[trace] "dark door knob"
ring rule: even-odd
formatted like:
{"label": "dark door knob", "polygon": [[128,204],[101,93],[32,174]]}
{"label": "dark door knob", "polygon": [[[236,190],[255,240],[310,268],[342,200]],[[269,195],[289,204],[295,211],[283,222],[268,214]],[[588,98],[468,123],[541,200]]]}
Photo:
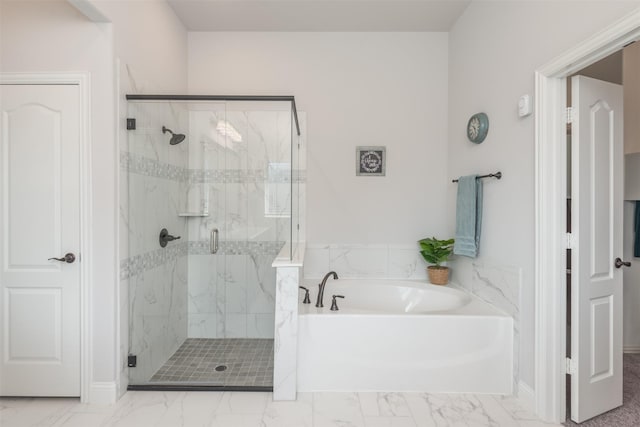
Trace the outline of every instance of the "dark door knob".
{"label": "dark door knob", "polygon": [[55,258],[55,257],[47,259],[50,260],[55,260],[57,261],[69,263],[69,264],[74,262],[76,258],[74,254],[72,253],[66,253],[64,257],[60,258]]}
{"label": "dark door knob", "polygon": [[629,267],[631,266],[631,262],[626,262],[621,259],[619,257],[615,259],[615,266],[616,268],[620,268],[623,266]]}

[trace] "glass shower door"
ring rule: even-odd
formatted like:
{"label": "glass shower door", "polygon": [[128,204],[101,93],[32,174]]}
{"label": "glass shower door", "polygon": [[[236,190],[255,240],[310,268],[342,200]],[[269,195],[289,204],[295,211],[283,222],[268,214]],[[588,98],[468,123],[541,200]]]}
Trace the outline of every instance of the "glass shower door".
{"label": "glass shower door", "polygon": [[[128,116],[136,121],[121,155],[123,192],[127,194],[123,218],[126,246],[123,250],[122,279],[129,296],[129,382],[133,387],[188,385],[268,389],[272,387],[275,292],[276,280],[272,262],[284,246],[292,247],[292,162],[296,158],[292,151],[293,121],[290,102],[241,101],[157,101],[129,102]],[[160,233],[164,228],[174,239],[160,246]]]}
{"label": "glass shower door", "polygon": [[[185,220],[179,216],[181,199],[186,189],[186,177],[185,172],[188,159],[188,150],[186,140],[172,146],[183,135],[187,133],[187,112],[183,104],[166,102],[130,102],[127,116],[133,119],[129,124],[127,145],[121,152],[121,186],[126,193],[127,207],[121,211],[125,233],[123,240],[129,244],[120,250],[125,252],[124,260],[121,264],[121,280],[125,281],[129,299],[128,316],[129,384],[147,383],[187,338],[187,230]],[[177,238],[160,247],[160,235],[164,229],[168,235]]]}
{"label": "glass shower door", "polygon": [[[207,154],[217,169],[206,173],[217,192],[212,198],[219,207],[214,221],[205,228],[205,233],[215,226],[219,231],[219,246],[215,286],[217,290],[216,305],[216,330],[197,336],[211,345],[223,349],[218,357],[221,372],[217,375],[226,386],[272,388],[275,294],[275,272],[271,264],[290,234],[290,142],[288,105],[259,102],[227,102],[225,117],[216,117],[215,126],[217,135],[215,148]],[[190,322],[195,321],[190,312]]]}

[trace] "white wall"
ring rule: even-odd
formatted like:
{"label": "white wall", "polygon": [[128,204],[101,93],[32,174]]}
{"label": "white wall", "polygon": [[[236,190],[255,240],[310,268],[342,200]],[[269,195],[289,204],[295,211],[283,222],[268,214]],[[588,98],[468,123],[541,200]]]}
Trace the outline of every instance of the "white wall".
{"label": "white wall", "polygon": [[[446,199],[447,181],[446,167],[447,143],[447,33],[199,33],[189,33],[189,89],[191,94],[218,94],[295,95],[298,109],[306,112],[308,125],[307,202],[307,241],[310,245],[331,243],[350,244],[406,244],[416,248],[418,238],[440,233],[446,225],[447,211],[441,207]],[[383,145],[387,147],[387,177],[356,177],[355,172],[355,148],[359,145]]]}
{"label": "white wall", "polygon": [[91,324],[93,368],[91,381],[95,383],[107,383],[112,386],[115,376],[116,313],[115,308],[116,286],[116,223],[117,219],[116,168],[116,147],[114,143],[114,102],[113,49],[111,28],[109,24],[93,24],[65,2],[57,1],[41,2],[2,2],[0,21],[0,72],[89,72],[91,76],[91,130],[92,162],[91,166],[93,199],[92,212],[93,241],[91,262],[93,267],[92,283]]}
{"label": "white wall", "polygon": [[[453,264],[455,281],[478,284],[483,279],[478,272],[485,267],[521,272],[519,283],[509,285],[519,289],[520,343],[520,378],[531,387],[534,383],[534,117],[521,119],[517,115],[517,102],[520,95],[533,94],[535,69],[635,8],[639,2],[592,1],[578,2],[497,1],[493,2],[472,2],[450,32],[449,128],[448,163],[450,176],[500,171],[505,175],[502,180],[486,181],[483,224],[480,254],[477,260],[459,259]],[[466,140],[465,129],[469,116],[480,111],[486,112],[491,120],[488,138],[480,145],[475,145]],[[449,211],[454,212],[455,188],[449,188]],[[452,233],[455,225],[453,215],[448,225]]]}
{"label": "white wall", "polygon": [[121,84],[121,95],[128,93],[143,93],[178,94],[185,93],[187,89],[187,31],[172,9],[165,1],[151,0],[127,1],[114,1],[99,0],[91,2],[114,24],[115,55],[122,65]]}

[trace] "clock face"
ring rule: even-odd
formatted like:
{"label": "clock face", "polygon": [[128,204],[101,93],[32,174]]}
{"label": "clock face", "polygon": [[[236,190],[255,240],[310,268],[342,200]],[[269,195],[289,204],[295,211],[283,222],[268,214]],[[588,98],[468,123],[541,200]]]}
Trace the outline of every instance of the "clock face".
{"label": "clock face", "polygon": [[478,144],[484,141],[488,132],[489,123],[488,116],[484,113],[477,113],[471,117],[468,123],[467,128],[467,136],[470,141]]}
{"label": "clock face", "polygon": [[480,127],[480,123],[478,118],[477,117],[473,117],[469,122],[468,133],[470,139],[473,140],[477,138],[479,134]]}

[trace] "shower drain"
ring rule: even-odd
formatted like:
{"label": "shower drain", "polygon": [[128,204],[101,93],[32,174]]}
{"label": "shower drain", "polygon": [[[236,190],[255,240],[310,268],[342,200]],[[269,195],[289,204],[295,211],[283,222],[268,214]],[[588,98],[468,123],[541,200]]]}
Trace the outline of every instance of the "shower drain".
{"label": "shower drain", "polygon": [[225,365],[219,365],[215,367],[215,371],[219,372],[223,372],[223,371],[227,370],[227,366]]}

